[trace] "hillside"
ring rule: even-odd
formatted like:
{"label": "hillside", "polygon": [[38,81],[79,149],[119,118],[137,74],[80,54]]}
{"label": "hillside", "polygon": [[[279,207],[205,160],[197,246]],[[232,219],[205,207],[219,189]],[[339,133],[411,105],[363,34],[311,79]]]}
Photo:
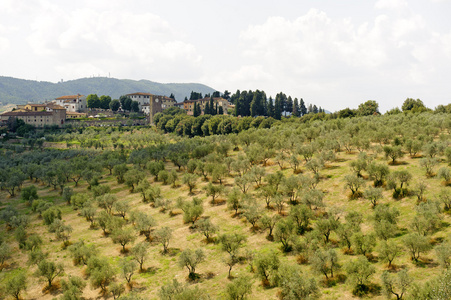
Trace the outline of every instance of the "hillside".
{"label": "hillside", "polygon": [[109,95],[113,98],[117,98],[122,95],[135,92],[146,92],[159,95],[167,95],[174,94],[178,102],[183,101],[186,95],[188,98],[192,90],[203,94],[215,92],[215,90],[203,84],[191,83],[170,83],[166,84],[154,82],[147,80],[141,80],[137,81],[133,80],[101,77],[93,78],[84,78],[63,82],[55,83],[20,79],[0,76],[0,101],[2,105],[11,104],[18,104],[30,102],[39,102],[65,95],[71,95],[79,93],[86,95],[90,94]]}
{"label": "hillside", "polygon": [[[306,121],[306,117],[280,121],[267,125],[238,118],[235,133],[191,138],[161,133],[152,128],[125,127],[69,128],[59,133],[45,134],[45,144],[28,139],[0,142],[0,299],[12,299],[13,286],[19,286],[20,299],[208,299],[232,299],[234,288],[245,295],[240,299],[368,299],[383,300],[391,284],[395,292],[401,291],[399,280],[405,280],[403,299],[451,299],[444,287],[450,287],[451,239],[451,125],[448,114],[403,114],[342,119]],[[218,127],[219,118],[197,117],[196,123],[204,122],[200,127]],[[167,122],[186,129],[187,122],[174,118]],[[64,282],[71,279],[80,282],[69,289]]]}

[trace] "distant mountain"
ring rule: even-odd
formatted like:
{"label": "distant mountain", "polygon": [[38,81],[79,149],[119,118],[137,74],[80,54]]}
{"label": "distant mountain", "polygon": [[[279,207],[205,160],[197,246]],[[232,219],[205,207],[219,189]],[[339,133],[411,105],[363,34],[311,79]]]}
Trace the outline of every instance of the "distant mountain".
{"label": "distant mountain", "polygon": [[122,95],[137,92],[144,92],[159,95],[164,95],[168,96],[173,92],[178,102],[183,101],[185,97],[189,97],[192,91],[199,92],[203,94],[215,92],[214,89],[203,84],[191,83],[169,83],[165,84],[144,80],[135,81],[135,80],[109,78],[103,77],[75,79],[70,81],[55,83],[20,79],[0,76],[0,101],[2,105],[11,104],[21,104],[31,102],[42,102],[46,100],[54,99],[61,96],[68,95],[82,94],[86,96],[90,94],[105,95],[110,95],[113,99],[118,98]]}

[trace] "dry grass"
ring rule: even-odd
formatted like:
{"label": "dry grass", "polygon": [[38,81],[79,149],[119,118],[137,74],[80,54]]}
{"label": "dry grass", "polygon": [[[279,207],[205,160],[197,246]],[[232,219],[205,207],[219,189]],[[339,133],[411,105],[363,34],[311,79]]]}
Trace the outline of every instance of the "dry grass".
{"label": "dry grass", "polygon": [[[153,242],[149,248],[149,258],[144,264],[145,272],[140,273],[136,272],[133,278],[133,289],[137,291],[146,299],[157,299],[157,293],[161,286],[175,278],[204,289],[214,299],[224,297],[225,286],[231,281],[227,278],[228,268],[221,259],[226,256],[217,243],[206,243],[204,236],[183,223],[183,215],[174,210],[176,215],[172,216],[167,212],[163,213],[157,208],[142,202],[139,193],[130,194],[126,187],[117,184],[114,177],[105,175],[100,184],[109,185],[119,199],[129,200],[132,209],[150,213],[157,221],[157,227],[168,226],[173,229],[173,237],[169,243],[170,252],[163,256],[161,244]],[[213,223],[220,227],[220,233],[240,232],[246,235],[247,240],[240,254],[244,255],[244,249],[263,251],[274,249],[280,252],[281,260],[293,263],[302,262],[295,254],[281,254],[280,244],[266,240],[267,233],[251,229],[251,225],[241,216],[233,217],[233,212],[227,210],[227,205],[211,205],[202,188],[207,183],[199,179],[193,195],[189,195],[188,188],[180,183],[177,188],[172,188],[168,185],[161,185],[163,197],[174,200],[180,197],[190,199],[194,196],[204,200],[204,216],[209,216]],[[349,191],[344,190],[343,176],[350,173],[349,162],[357,157],[357,153],[340,152],[336,162],[330,163],[329,167],[320,171],[322,179],[317,188],[324,191],[327,208],[338,207],[343,213],[342,220],[346,212],[355,211],[362,213],[365,219],[362,229],[365,233],[373,230],[371,219],[373,210],[369,201],[363,198],[348,200]],[[63,220],[73,227],[72,242],[82,239],[86,242],[95,245],[99,255],[108,257],[112,263],[117,264],[120,258],[130,254],[121,254],[121,246],[112,242],[111,238],[104,236],[101,229],[90,228],[90,223],[60,200],[58,192],[44,186],[38,186],[40,198],[51,199],[63,209]],[[65,263],[65,275],[73,275],[85,278],[83,266],[74,266],[70,258],[69,252],[61,248],[61,241],[57,241],[38,217],[30,212],[30,208],[19,200],[19,196],[10,199],[5,192],[0,191],[1,206],[11,204],[31,216],[32,222],[28,232],[40,234],[44,241],[43,250],[49,254],[49,259]],[[394,272],[407,268],[412,278],[417,282],[423,282],[440,273],[441,269],[437,266],[434,250],[421,257],[421,263],[415,264],[410,261],[407,252],[393,262],[395,266],[389,271]],[[426,181],[428,188],[425,195],[427,199],[434,199],[437,193],[443,186],[439,179],[426,177],[418,159],[405,156],[398,165],[389,165],[390,171],[405,169],[412,173],[414,181]],[[188,248],[195,249],[200,247],[204,248],[206,255],[206,261],[198,266],[196,271],[201,277],[195,282],[189,282],[187,278],[188,272],[177,265],[178,253]],[[415,214],[416,198],[412,196],[399,200],[392,199],[390,190],[384,190],[384,198],[378,202],[397,207],[401,214],[398,225],[402,229],[409,230],[409,224]],[[52,299],[60,294],[61,290],[43,291],[44,283],[32,275],[37,267],[28,267],[29,271],[28,287],[24,299]],[[321,299],[354,299],[351,293],[352,288],[348,284],[340,282],[321,284]],[[10,234],[8,239],[15,249],[12,261],[3,271],[0,279],[13,268],[26,267],[27,254],[20,249]],[[265,288],[259,280],[255,278],[251,299],[277,299],[278,288]],[[377,260],[377,252],[373,251],[374,259],[377,272],[371,281],[376,285],[380,284],[380,274],[387,269],[387,264]],[[83,293],[85,299],[104,299],[99,289],[94,289],[88,284]],[[232,277],[249,273],[248,264],[244,262],[233,266]],[[431,239],[440,240],[450,235],[451,228],[447,225],[442,230],[433,234]],[[345,251],[337,251],[342,265],[357,256]],[[315,277],[319,283],[323,281],[323,276],[312,273],[308,264],[301,264],[305,275]],[[279,166],[270,160],[265,171],[269,173],[279,170]],[[75,192],[86,192],[86,183],[80,182],[79,187],[75,188]],[[233,178],[226,178],[223,185],[234,186]],[[443,224],[451,223],[451,216],[447,214],[443,216]],[[293,174],[292,169],[287,168],[282,171],[287,177]],[[257,199],[261,207],[265,206],[264,199]],[[383,295],[371,295],[375,299],[384,299]],[[146,237],[137,235],[136,244]],[[330,240],[337,241],[338,237],[333,233]],[[380,157],[376,161],[386,163],[389,162]],[[311,174],[303,166],[303,175]],[[166,169],[173,169],[172,164],[166,163]],[[337,277],[344,275],[344,271],[339,271]],[[117,275],[117,281],[126,281]],[[446,165],[443,161],[436,169]],[[153,183],[153,177],[149,175],[148,180]],[[252,187],[249,193],[254,193],[256,188]],[[394,239],[400,243],[401,236]],[[372,183],[366,179],[367,187]],[[286,204],[285,211],[290,208]],[[3,224],[1,230],[6,230]],[[221,195],[220,200],[226,199]],[[69,186],[74,187],[73,182]]]}

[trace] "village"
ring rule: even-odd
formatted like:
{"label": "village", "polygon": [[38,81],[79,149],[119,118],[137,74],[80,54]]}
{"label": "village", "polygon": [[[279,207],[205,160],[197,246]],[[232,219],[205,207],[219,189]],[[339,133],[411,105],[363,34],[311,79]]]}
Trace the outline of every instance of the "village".
{"label": "village", "polygon": [[[96,120],[107,117],[114,117],[114,115],[127,113],[127,110],[121,107],[116,111],[109,109],[90,108],[86,96],[78,94],[76,95],[68,95],[59,97],[52,100],[41,103],[30,103],[22,105],[18,105],[13,110],[0,114],[0,123],[3,125],[7,123],[10,118],[22,119],[25,123],[37,127],[53,126],[64,127],[68,121],[89,119]],[[153,119],[154,115],[172,107],[177,107],[186,111],[186,115],[194,115],[195,110],[194,106],[200,107],[200,114],[204,114],[205,107],[209,103],[213,102],[216,107],[221,107],[220,111],[224,114],[228,114],[228,109],[234,107],[229,101],[221,97],[207,97],[195,100],[185,100],[179,103],[174,99],[166,96],[156,95],[149,93],[137,92],[120,96],[127,97],[132,101],[136,101],[138,105],[138,112],[147,124],[153,124]]]}

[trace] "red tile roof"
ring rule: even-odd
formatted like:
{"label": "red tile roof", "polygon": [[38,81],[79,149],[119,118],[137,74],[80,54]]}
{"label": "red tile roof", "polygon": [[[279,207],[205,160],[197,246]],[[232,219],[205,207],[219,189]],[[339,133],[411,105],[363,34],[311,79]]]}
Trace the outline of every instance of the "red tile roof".
{"label": "red tile roof", "polygon": [[29,103],[24,106],[28,106],[27,105],[34,107],[44,107],[47,105],[43,104],[35,104]]}
{"label": "red tile roof", "polygon": [[51,103],[47,103],[49,104],[45,105],[46,107],[56,110],[65,110],[65,108],[59,105],[58,105]]}
{"label": "red tile roof", "polygon": [[84,97],[84,95],[66,95],[68,96],[63,96],[56,98],[56,100],[60,100],[73,99],[77,99],[81,97]]}
{"label": "red tile roof", "polygon": [[33,112],[31,111],[26,111],[18,112],[13,111],[9,112],[6,112],[0,115],[5,116],[44,116],[48,115],[50,116],[54,114],[52,112],[42,111]]}

